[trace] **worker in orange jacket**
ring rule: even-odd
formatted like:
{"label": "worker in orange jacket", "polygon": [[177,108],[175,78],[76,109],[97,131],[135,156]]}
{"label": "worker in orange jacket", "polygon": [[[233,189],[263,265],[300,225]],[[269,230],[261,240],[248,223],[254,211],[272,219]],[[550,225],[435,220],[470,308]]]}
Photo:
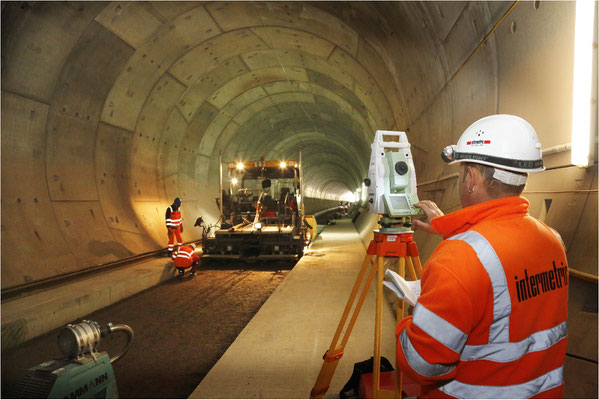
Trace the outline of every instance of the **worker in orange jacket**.
{"label": "worker in orange jacket", "polygon": [[528,173],[543,171],[541,145],[532,126],[521,118],[510,115],[493,115],[477,121],[464,131],[457,145],[445,147],[443,158],[446,162],[459,164],[459,194],[463,208],[446,215],[431,201],[423,201],[416,204],[426,214],[426,221],[414,221],[414,228],[442,235],[443,240],[425,264],[421,281],[422,290],[412,316],[402,319],[395,330],[398,341],[397,359],[400,369],[423,386],[422,398],[548,398],[563,397],[563,372],[567,341],[568,266],[562,241],[557,232],[528,214],[529,202],[521,196]]}
{"label": "worker in orange jacket", "polygon": [[181,202],[180,198],[174,198],[173,204],[169,206],[166,210],[165,221],[166,219],[166,226],[168,234],[168,247],[169,257],[171,257],[173,253],[175,245],[174,244],[175,235],[177,240],[177,245],[179,248],[182,244],[181,232],[183,232],[183,228],[181,212],[180,210]]}
{"label": "worker in orange jacket", "polygon": [[173,261],[177,270],[178,270],[178,275],[180,276],[184,275],[185,270],[191,267],[190,274],[191,276],[195,275],[196,270],[199,264],[200,258],[195,252],[196,245],[193,243],[189,245],[179,246],[172,256]]}

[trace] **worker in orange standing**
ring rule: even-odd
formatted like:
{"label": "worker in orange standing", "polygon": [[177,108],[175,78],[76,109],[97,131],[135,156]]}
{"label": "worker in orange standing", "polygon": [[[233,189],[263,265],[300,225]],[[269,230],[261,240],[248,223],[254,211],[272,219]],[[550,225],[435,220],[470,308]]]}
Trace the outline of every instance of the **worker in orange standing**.
{"label": "worker in orange standing", "polygon": [[180,276],[184,275],[185,270],[191,267],[190,274],[191,276],[195,275],[196,270],[199,264],[200,258],[195,252],[196,245],[193,243],[189,245],[179,246],[172,256],[173,261],[177,270],[178,270],[178,275]]}
{"label": "worker in orange standing", "polygon": [[173,204],[169,206],[166,210],[166,226],[168,233],[168,247],[169,257],[171,257],[173,253],[174,249],[174,241],[175,235],[177,240],[177,245],[179,248],[182,244],[181,234],[183,231],[183,227],[181,213],[180,209],[181,201],[178,197],[174,199]]}
{"label": "worker in orange standing", "polygon": [[563,397],[564,382],[563,373],[567,339],[568,268],[564,248],[558,233],[528,214],[529,202],[521,196],[529,172],[540,172],[544,170],[541,147],[533,127],[523,119],[510,115],[492,115],[479,120],[466,129],[456,145],[445,147],[443,160],[459,166],[459,192],[462,209],[446,215],[430,200],[415,204],[425,212],[426,221],[414,221],[414,228],[442,235],[444,239],[426,262],[421,280],[422,290],[412,316],[402,319],[395,330],[398,341],[397,360],[401,370],[423,385],[422,398],[548,398]]}

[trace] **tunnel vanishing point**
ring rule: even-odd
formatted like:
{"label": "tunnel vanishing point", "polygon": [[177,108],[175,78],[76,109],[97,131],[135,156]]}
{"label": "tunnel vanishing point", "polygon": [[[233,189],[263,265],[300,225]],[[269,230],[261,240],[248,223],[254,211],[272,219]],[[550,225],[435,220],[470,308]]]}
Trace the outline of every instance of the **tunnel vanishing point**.
{"label": "tunnel vanishing point", "polygon": [[[467,125],[486,115],[500,113],[520,115],[534,126],[543,145],[545,172],[530,176],[524,195],[531,202],[530,213],[559,231],[565,243],[570,269],[576,272],[570,288],[568,353],[576,356],[581,368],[597,375],[597,10],[595,6],[593,92],[587,106],[592,108],[590,166],[583,168],[571,164],[572,141],[575,1],[467,2],[169,2],[135,1],[131,2],[2,2],[1,220],[1,287],[3,291],[165,248],[164,210],[176,196],[183,200],[184,241],[199,240],[201,232],[192,227],[198,215],[213,224],[220,215],[214,200],[218,195],[219,160],[296,159],[301,146],[308,211],[325,208],[360,191],[368,170],[370,147],[376,129],[407,131],[417,171],[419,198],[434,200],[446,213],[458,209],[457,172],[440,161],[442,147],[455,143]],[[429,256],[439,240],[416,235],[424,260]]]}

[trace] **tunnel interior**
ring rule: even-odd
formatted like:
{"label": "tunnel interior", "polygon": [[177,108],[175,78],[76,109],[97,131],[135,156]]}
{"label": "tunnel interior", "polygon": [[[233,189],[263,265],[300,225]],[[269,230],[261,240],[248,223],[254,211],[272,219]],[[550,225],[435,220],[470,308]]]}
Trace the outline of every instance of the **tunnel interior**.
{"label": "tunnel interior", "polygon": [[[199,215],[212,224],[218,219],[219,163],[264,159],[297,160],[301,151],[307,211],[312,212],[354,198],[368,172],[370,145],[377,129],[406,131],[415,161],[420,198],[434,200],[446,213],[460,208],[456,170],[443,165],[438,155],[444,146],[455,143],[468,124],[486,115],[503,113],[519,115],[533,124],[543,145],[546,172],[531,175],[524,195],[531,201],[530,213],[561,232],[572,268],[597,276],[597,152],[591,153],[591,167],[579,168],[570,164],[574,18],[574,2],[407,2],[2,2],[2,290],[165,248],[164,210],[175,197],[181,197],[186,241],[199,239],[202,233],[191,226]],[[579,340],[573,351],[597,362],[597,286],[581,281],[574,283],[571,317]],[[417,236],[423,256],[429,255],[440,240]],[[597,28],[595,24],[594,104],[596,109]],[[597,128],[595,109],[593,124],[593,141]],[[594,340],[583,332],[594,329]]]}

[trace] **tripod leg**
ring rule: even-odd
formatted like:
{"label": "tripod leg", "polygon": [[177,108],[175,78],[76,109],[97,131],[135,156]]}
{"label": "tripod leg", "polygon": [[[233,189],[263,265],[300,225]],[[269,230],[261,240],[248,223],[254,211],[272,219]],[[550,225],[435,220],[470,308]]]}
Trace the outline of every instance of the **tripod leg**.
{"label": "tripod leg", "polygon": [[416,267],[417,276],[417,280],[418,279],[422,278],[423,270],[419,256],[413,256],[412,258]]}
{"label": "tripod leg", "polygon": [[408,256],[407,255],[406,260],[407,264],[412,280],[416,280],[419,279],[412,260],[412,257]]}
{"label": "tripod leg", "polygon": [[375,262],[372,267],[372,268],[367,277],[353,314],[347,327],[344,336],[342,340],[341,346],[345,349],[350,334],[357,319],[360,310],[364,302],[377,270]]}
{"label": "tripod leg", "polygon": [[[405,267],[406,261],[406,257],[399,257],[398,269],[398,273],[400,276],[405,278],[406,274]],[[405,305],[404,301],[399,301],[398,304],[397,315],[397,319],[398,323],[404,316],[404,313]]]}
{"label": "tripod leg", "polygon": [[[338,326],[331,343],[329,349],[333,349],[336,346],[348,316],[362,282],[367,269],[371,262],[373,255],[367,255],[363,263],[357,278],[352,289],[352,291],[348,300]],[[357,314],[356,309],[359,313],[359,309],[357,306],[355,311],[354,309],[354,314]],[[370,286],[368,284],[366,287]]]}
{"label": "tripod leg", "polygon": [[382,328],[382,316],[383,294],[384,263],[384,257],[380,256],[377,256],[377,275],[376,298],[375,332],[374,335],[374,349],[373,378],[372,385],[373,383],[372,393],[374,398],[378,397],[378,393],[380,389],[380,366],[381,362],[380,358],[381,354]]}
{"label": "tripod leg", "polygon": [[[400,399],[402,398],[403,378],[402,373],[398,366],[396,361],[395,387],[395,398]],[[400,257],[398,263],[398,274],[405,278],[405,268],[406,260],[410,260],[406,257]],[[403,301],[399,301],[397,309],[397,323],[403,318],[404,314],[405,304]],[[409,266],[413,267],[410,261],[408,261]],[[396,355],[397,353],[397,343],[396,341]]]}
{"label": "tripod leg", "polygon": [[401,371],[398,367],[396,370],[395,379],[395,397],[396,399],[400,399],[402,398],[403,380],[403,376]]}
{"label": "tripod leg", "polygon": [[355,298],[362,283],[367,269],[371,262],[373,255],[367,255],[363,263],[337,328],[329,348],[325,354],[324,361],[314,386],[310,394],[310,398],[323,398],[327,391],[338,363],[342,355],[352,329],[354,325],[374,276],[376,269],[374,265],[366,280],[359,299],[354,310],[348,326],[345,332],[344,337],[340,346],[338,346],[338,341],[350,311],[354,303]]}

